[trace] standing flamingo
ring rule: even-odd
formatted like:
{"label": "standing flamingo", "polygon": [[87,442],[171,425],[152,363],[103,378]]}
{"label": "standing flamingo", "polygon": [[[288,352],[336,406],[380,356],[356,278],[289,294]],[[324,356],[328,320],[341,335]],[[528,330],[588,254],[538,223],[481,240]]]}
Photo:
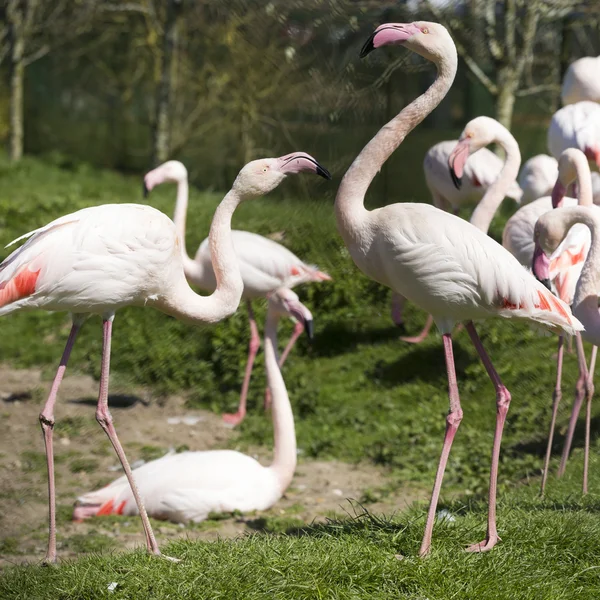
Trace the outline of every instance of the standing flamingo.
{"label": "standing flamingo", "polygon": [[596,57],[584,57],[577,60],[570,64],[564,76],[561,92],[561,98],[563,105],[568,105],[583,101],[592,101],[600,103],[600,56]]}
{"label": "standing flamingo", "polygon": [[551,154],[557,159],[564,150],[571,147],[580,149],[586,156],[591,161],[600,169],[600,104],[588,100],[565,106],[557,111],[552,117],[548,131],[548,147]]}
{"label": "standing flamingo", "polygon": [[[463,180],[467,179],[466,196],[472,195],[474,173],[484,180],[485,193],[475,208],[469,222],[487,234],[494,216],[506,196],[520,201],[521,191],[516,181],[520,163],[520,154],[517,142],[507,129],[494,119],[482,116],[471,120],[466,126],[464,131],[469,130],[473,136],[477,136],[477,144],[473,138],[470,146],[465,145],[463,132],[460,139],[448,148],[444,147],[443,157],[445,157],[444,174],[451,186],[457,191],[463,190]],[[461,186],[455,185],[448,166],[454,162],[455,152],[462,152],[461,169]],[[421,333],[414,337],[400,339],[413,343],[419,343],[425,339],[433,323],[433,319],[430,314]],[[503,162],[484,146],[496,142],[505,150],[507,160]],[[468,164],[482,165],[485,161],[489,166],[487,177],[483,179],[483,169],[476,170]],[[443,186],[443,198],[451,198],[446,186]],[[402,306],[394,295],[394,307]],[[483,152],[484,161],[477,158]],[[444,206],[436,204],[434,195],[434,203],[439,209]],[[488,160],[490,154],[496,160]],[[438,164],[436,172],[442,170]],[[441,150],[436,154],[441,157]]]}
{"label": "standing flamingo", "polygon": [[[239,263],[244,287],[242,298],[246,300],[249,318],[251,334],[248,356],[237,413],[223,415],[224,421],[236,426],[245,418],[248,392],[251,375],[256,355],[260,346],[260,338],[251,302],[255,298],[266,297],[275,290],[284,287],[290,288],[301,283],[330,280],[330,276],[314,267],[305,263],[285,247],[269,239],[254,233],[238,230],[232,230],[232,239]],[[188,179],[186,167],[178,161],[168,161],[145,175],[144,188],[146,192],[165,182],[173,182],[177,184],[177,195],[174,222],[182,243],[182,257],[185,273],[188,280],[203,290],[213,291],[216,283],[211,261],[210,247],[207,238],[200,245],[193,260],[188,256],[185,243],[186,220],[188,203]],[[282,366],[296,341],[304,330],[304,323],[296,320],[294,331],[280,359],[280,366]],[[331,179],[329,172],[318,164],[316,172],[326,179]],[[309,155],[298,153],[288,156],[301,156],[317,164]],[[312,338],[312,329],[307,329],[308,336]],[[270,402],[267,388],[266,405]],[[289,315],[293,320],[295,315]]]}
{"label": "standing flamingo", "polygon": [[[274,457],[271,466],[265,467],[249,456],[232,450],[216,450],[171,454],[145,464],[134,471],[140,495],[150,516],[175,522],[199,522],[206,519],[210,513],[228,513],[238,511],[267,510],[279,500],[291,482],[296,466],[296,442],[293,414],[285,384],[277,360],[277,322],[281,317],[293,315],[300,321],[312,322],[311,312],[300,303],[296,294],[287,288],[282,288],[269,295],[267,318],[265,328],[265,366],[269,388],[272,392],[274,439]],[[73,515],[75,521],[95,515],[107,515],[111,514],[136,515],[138,510],[125,477],[121,477],[109,485],[79,497]]]}
{"label": "standing flamingo", "polygon": [[584,360],[581,366],[586,372],[587,378],[586,383],[589,389],[587,396],[584,453],[583,493],[587,493],[588,480],[591,412],[591,403],[594,391],[593,378],[597,354],[597,347],[600,343],[600,315],[598,309],[598,289],[600,289],[600,279],[597,274],[600,267],[600,247],[597,239],[600,234],[600,208],[595,206],[589,207],[578,206],[574,207],[562,207],[542,215],[535,226],[536,256],[533,265],[533,272],[541,281],[550,277],[551,261],[546,254],[553,255],[570,233],[573,227],[579,224],[585,225],[591,232],[591,245],[576,287],[573,303],[573,310],[585,328],[580,336],[594,344],[588,372]]}
{"label": "standing flamingo", "polygon": [[541,197],[550,195],[557,177],[558,166],[558,162],[555,158],[545,154],[534,155],[523,164],[518,180],[520,186],[523,191],[522,204],[526,205]]}
{"label": "standing flamingo", "polygon": [[511,397],[484,350],[471,320],[499,316],[507,318],[517,317],[573,333],[582,327],[564,303],[556,298],[515,260],[512,255],[476,227],[457,217],[427,204],[398,203],[370,211],[364,207],[365,194],[371,182],[384,163],[411,130],[437,106],[451,87],[457,68],[456,48],[446,29],[440,24],[420,21],[406,24],[390,23],[379,26],[364,45],[361,57],[384,45],[403,45],[434,63],[438,71],[437,78],[427,91],[405,108],[379,131],[356,158],[342,179],[335,202],[338,229],[355,263],[364,273],[414,302],[432,315],[443,336],[449,386],[450,411],[446,419],[446,432],[432,494],[420,555],[429,553],[438,497],[450,449],[462,417],[452,349],[451,331],[456,322],[463,321],[496,390],[497,414],[491,464],[488,525],[485,541],[468,547],[470,551],[489,551],[498,541],[495,513],[497,472],[502,431]]}
{"label": "standing flamingo", "polygon": [[154,208],[132,204],[106,205],[84,209],[60,218],[16,240],[30,238],[0,264],[0,316],[19,310],[45,309],[52,311],[70,311],[73,315],[73,325],[48,398],[40,415],[46,450],[49,485],[49,536],[46,562],[56,562],[56,519],[53,451],[54,403],[78,332],[88,316],[97,314],[102,317],[104,334],[99,394],[96,417],[115,449],[135,498],[144,528],[148,550],[154,555],[161,554],[123,449],[118,439],[108,407],[108,391],[112,324],[116,310],[127,305],[150,306],[189,323],[214,323],[232,314],[239,305],[243,284],[231,238],[231,217],[240,202],[264,194],[278,186],[289,172],[316,171],[318,164],[302,156],[252,161],[241,170],[232,187],[215,212],[209,236],[217,283],[214,293],[206,298],[193,292],[186,281],[181,258],[180,241],[172,221]]}

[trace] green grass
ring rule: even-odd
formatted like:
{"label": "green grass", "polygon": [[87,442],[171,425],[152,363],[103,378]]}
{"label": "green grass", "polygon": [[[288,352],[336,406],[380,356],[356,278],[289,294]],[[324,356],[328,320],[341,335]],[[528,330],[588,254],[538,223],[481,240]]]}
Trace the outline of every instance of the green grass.
{"label": "green grass", "polygon": [[[479,555],[464,553],[464,546],[483,537],[485,529],[486,507],[482,499],[460,499],[444,506],[456,519],[440,521],[435,526],[432,555],[424,560],[417,558],[424,520],[423,505],[391,518],[369,513],[355,504],[348,517],[310,526],[301,526],[293,517],[266,523],[260,532],[230,541],[203,542],[177,541],[162,548],[165,553],[183,560],[178,565],[147,556],[143,551],[114,554],[104,552],[112,540],[100,534],[68,542],[84,544],[82,550],[103,551],[103,555],[91,555],[76,561],[62,561],[57,568],[29,566],[11,568],[0,577],[0,598],[240,598],[249,599],[386,598],[507,600],[594,599],[600,594],[600,522],[598,518],[600,483],[595,477],[590,495],[582,500],[578,492],[582,473],[576,460],[563,481],[551,480],[547,499],[539,500],[536,485],[524,486],[500,496],[498,522],[503,541],[492,552]],[[114,581],[118,586],[112,594],[106,588]],[[594,456],[592,468],[600,467],[600,461]]]}

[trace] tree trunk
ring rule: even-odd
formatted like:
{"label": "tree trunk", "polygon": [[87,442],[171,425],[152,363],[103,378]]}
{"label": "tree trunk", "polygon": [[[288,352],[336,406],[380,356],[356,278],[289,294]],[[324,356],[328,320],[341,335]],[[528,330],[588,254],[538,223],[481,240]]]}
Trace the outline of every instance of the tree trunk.
{"label": "tree trunk", "polygon": [[508,65],[498,68],[498,94],[496,98],[496,119],[509,130],[511,129],[512,120],[515,101],[515,95],[519,84],[518,77],[511,66]]}
{"label": "tree trunk", "polygon": [[153,162],[154,166],[167,160],[170,152],[171,96],[173,85],[175,61],[175,52],[177,43],[179,14],[182,0],[168,0],[164,28],[163,49],[160,81],[157,89],[156,112],[153,135]]}
{"label": "tree trunk", "polygon": [[23,105],[24,73],[25,69],[24,60],[24,41],[22,37],[14,32],[11,57],[10,78],[10,123],[9,146],[9,156],[11,161],[15,162],[21,160],[23,153]]}

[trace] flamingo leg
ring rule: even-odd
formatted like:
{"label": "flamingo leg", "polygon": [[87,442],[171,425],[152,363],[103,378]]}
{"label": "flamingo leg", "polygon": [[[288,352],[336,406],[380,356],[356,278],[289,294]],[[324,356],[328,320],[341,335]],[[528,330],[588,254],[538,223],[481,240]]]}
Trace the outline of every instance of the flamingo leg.
{"label": "flamingo leg", "polygon": [[557,373],[555,389],[553,395],[553,404],[551,421],[546,452],[542,477],[540,494],[543,496],[545,491],[545,487],[549,470],[549,465],[550,459],[558,407],[562,397],[561,384],[563,359],[564,355],[564,336],[560,335],[558,339],[557,366]]}
{"label": "flamingo leg", "polygon": [[562,477],[565,471],[571,448],[574,433],[578,417],[583,403],[583,399],[585,395],[586,382],[587,378],[587,369],[582,339],[580,334],[576,332],[576,347],[579,370],[579,376],[576,385],[576,392],[564,447],[557,475],[558,479]]}
{"label": "flamingo leg", "polygon": [[591,414],[591,404],[594,391],[593,377],[594,373],[598,347],[593,345],[592,351],[586,384],[586,412],[585,435],[584,468],[582,491],[584,495],[588,493],[588,476],[589,458],[590,436]]}
{"label": "flamingo leg", "polygon": [[446,427],[443,445],[438,465],[423,538],[419,553],[421,557],[426,556],[430,550],[432,533],[441,486],[447,462],[453,441],[463,416],[457,383],[452,344],[451,334],[444,334],[443,338],[448,380],[450,410],[446,418]]}
{"label": "flamingo leg", "polygon": [[48,479],[49,514],[49,532],[47,552],[44,563],[55,563],[57,559],[56,552],[56,512],[55,489],[54,459],[53,450],[54,407],[58,391],[64,375],[71,352],[82,323],[74,320],[64,351],[47,400],[39,417],[44,439],[47,463]]}
{"label": "flamingo leg", "polygon": [[[280,369],[282,368],[289,354],[299,337],[304,331],[304,325],[300,322],[296,321],[295,323],[294,330],[278,362]],[[272,400],[270,388],[268,386],[265,391],[264,409],[269,410],[271,406]]]}
{"label": "flamingo leg", "polygon": [[[118,438],[108,406],[108,392],[112,328],[113,315],[103,321],[103,350],[101,368],[99,396],[96,413],[96,419],[109,438],[120,461],[134,496],[142,522],[146,538],[148,551],[153,555],[162,556],[154,535],[146,510],[133,476],[132,471],[122,446]],[[164,558],[175,561],[170,557],[164,556]]]}
{"label": "flamingo leg", "polygon": [[511,398],[511,394],[502,382],[483,346],[471,320],[466,324],[466,328],[493,384],[496,392],[496,425],[493,444],[490,477],[488,505],[488,520],[486,537],[484,541],[467,547],[468,552],[482,552],[491,550],[500,539],[497,532],[496,523],[496,502],[498,466],[503,430]]}
{"label": "flamingo leg", "polygon": [[406,298],[395,292],[393,292],[391,302],[391,317],[395,325],[399,327],[403,327],[404,325],[403,314]]}
{"label": "flamingo leg", "polygon": [[248,359],[246,364],[245,373],[240,396],[240,399],[237,412],[232,414],[228,413],[223,414],[223,419],[225,422],[235,426],[242,422],[246,414],[247,398],[252,370],[256,355],[260,346],[260,338],[252,307],[250,301],[247,301],[247,304],[251,334],[249,345]]}
{"label": "flamingo leg", "polygon": [[421,343],[428,335],[431,328],[433,324],[433,317],[430,315],[428,315],[426,322],[421,332],[417,336],[407,337],[405,336],[400,338],[402,341],[410,343],[417,344]]}

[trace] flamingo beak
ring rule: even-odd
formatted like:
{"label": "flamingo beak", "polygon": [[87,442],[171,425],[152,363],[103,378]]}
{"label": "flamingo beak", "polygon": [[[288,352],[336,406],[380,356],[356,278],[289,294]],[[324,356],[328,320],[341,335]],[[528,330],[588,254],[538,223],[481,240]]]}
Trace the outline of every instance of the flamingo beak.
{"label": "flamingo beak", "polygon": [[421,30],[415,24],[411,23],[389,23],[380,25],[367,40],[360,51],[360,58],[364,58],[368,54],[381,46],[393,44],[400,45]]}
{"label": "flamingo beak", "polygon": [[309,340],[312,340],[314,336],[314,324],[311,312],[304,305],[299,302],[293,302],[289,301],[287,305],[287,309],[291,317],[303,324],[306,333]]}
{"label": "flamingo beak", "polygon": [[464,138],[458,142],[449,157],[448,161],[451,179],[457,189],[460,189],[462,184],[462,177],[464,172],[464,168],[470,153],[470,142],[469,138]]}
{"label": "flamingo beak", "polygon": [[331,176],[330,172],[311,156],[306,153],[299,152],[284,156],[279,159],[281,163],[280,168],[281,172],[286,174],[297,173],[305,171],[314,173],[328,180],[331,180]]}
{"label": "flamingo beak", "polygon": [[565,186],[558,180],[557,180],[551,194],[553,208],[557,208],[562,206],[562,202],[566,192]]}
{"label": "flamingo beak", "polygon": [[547,256],[538,243],[536,242],[533,258],[532,269],[534,275],[547,289],[551,291],[550,276],[550,262]]}
{"label": "flamingo beak", "polygon": [[145,199],[149,197],[148,196],[150,192],[146,184],[146,182],[144,179],[143,184],[143,196]]}

